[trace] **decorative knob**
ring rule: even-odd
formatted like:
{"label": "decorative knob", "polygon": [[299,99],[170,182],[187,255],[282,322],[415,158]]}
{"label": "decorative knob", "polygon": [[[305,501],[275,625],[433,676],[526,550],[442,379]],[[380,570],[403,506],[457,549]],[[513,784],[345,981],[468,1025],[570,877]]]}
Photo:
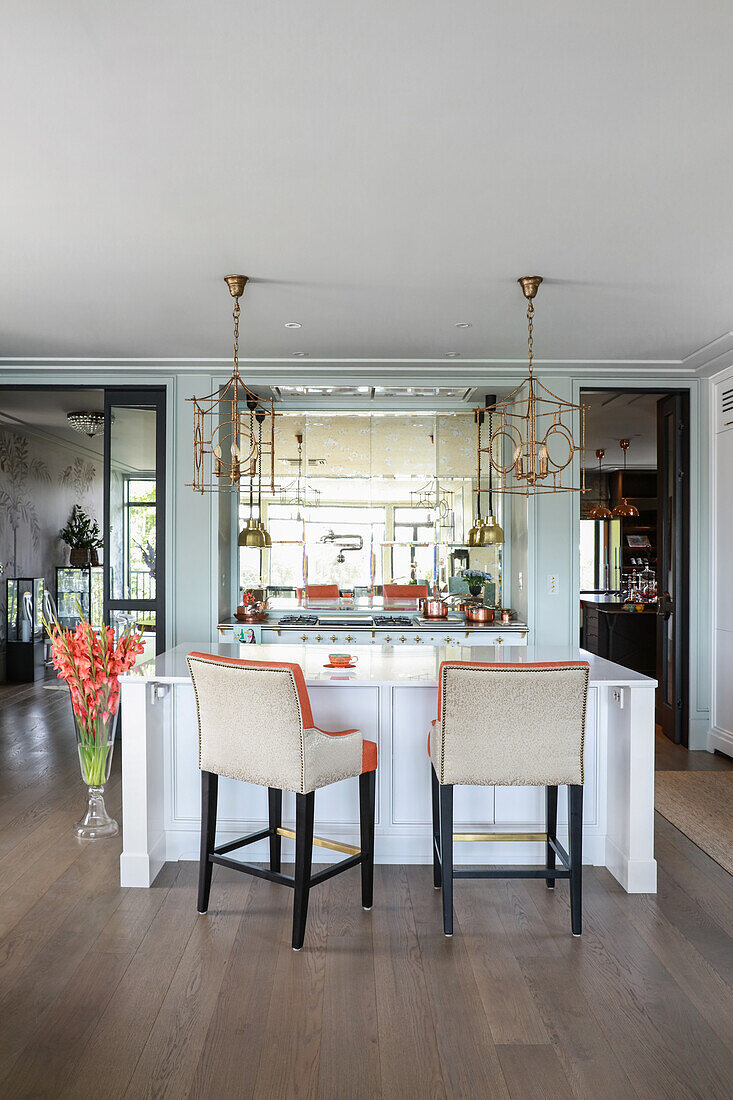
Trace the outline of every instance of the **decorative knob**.
{"label": "decorative knob", "polygon": [[387,635],[386,635],[384,639],[385,643],[390,643],[392,639],[391,636]]}
{"label": "decorative knob", "polygon": [[321,635],[319,634],[315,637],[316,642],[320,643],[323,640]]}
{"label": "decorative knob", "polygon": [[337,641],[337,637],[336,635],[332,635],[331,638],[332,643],[334,643]]}
{"label": "decorative knob", "polygon": [[504,640],[502,637],[497,637],[496,640],[496,644],[501,645],[503,644]]}
{"label": "decorative knob", "polygon": [[448,636],[447,635],[444,639],[445,644],[452,644],[452,639]]}
{"label": "decorative knob", "polygon": [[415,638],[415,643],[417,644],[421,644],[423,640],[421,636],[418,634]]}
{"label": "decorative knob", "polygon": [[353,642],[355,640],[354,639],[350,634],[346,636],[346,642],[349,643]]}
{"label": "decorative knob", "polygon": [[399,640],[401,643],[405,643],[407,639],[406,639],[405,635],[401,636]]}
{"label": "decorative knob", "polygon": [[307,640],[307,635],[303,634],[301,637],[302,642],[306,642]]}

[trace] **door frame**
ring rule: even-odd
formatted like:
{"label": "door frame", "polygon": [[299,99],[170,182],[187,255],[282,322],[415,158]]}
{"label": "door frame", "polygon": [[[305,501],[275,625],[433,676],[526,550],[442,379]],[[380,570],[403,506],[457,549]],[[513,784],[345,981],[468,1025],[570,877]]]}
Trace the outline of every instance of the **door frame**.
{"label": "door frame", "polygon": [[[690,718],[689,695],[690,671],[689,665],[691,620],[690,615],[690,536],[691,516],[690,503],[691,459],[691,389],[689,385],[665,386],[634,385],[631,381],[617,379],[604,384],[597,381],[588,382],[576,377],[574,381],[578,393],[574,399],[582,402],[582,394],[589,392],[609,392],[656,395],[660,399],[667,397],[682,397],[686,429],[686,442],[683,455],[684,462],[683,475],[683,510],[684,514],[683,531],[684,556],[681,579],[683,587],[681,615],[684,625],[676,642],[676,682],[683,686],[683,714],[678,724],[680,735],[679,745],[689,748]],[[660,689],[659,685],[654,694],[658,696]],[[579,530],[575,541],[579,543]],[[655,421],[655,435],[657,430]]]}
{"label": "door frame", "polygon": [[[156,652],[161,653],[166,647],[166,404],[166,388],[159,386],[124,386],[114,387],[104,386],[105,423],[104,428],[104,541],[103,604],[105,622],[111,622],[111,612],[142,609],[154,610],[156,615]],[[122,405],[156,407],[156,598],[151,600],[134,600],[112,599],[110,595],[110,482],[111,472],[111,407]]]}

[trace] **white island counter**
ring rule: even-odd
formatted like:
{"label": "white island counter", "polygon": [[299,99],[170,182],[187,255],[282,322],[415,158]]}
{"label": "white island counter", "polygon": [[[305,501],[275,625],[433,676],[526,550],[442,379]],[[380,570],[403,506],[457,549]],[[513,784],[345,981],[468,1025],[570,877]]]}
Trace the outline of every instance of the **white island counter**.
{"label": "white island counter", "polygon": [[[121,677],[123,716],[122,747],[123,820],[121,886],[149,887],[166,860],[198,859],[200,810],[197,719],[185,655],[194,650],[263,661],[298,662],[304,671],[316,724],[326,730],[358,727],[379,746],[375,857],[381,863],[432,863],[430,776],[426,744],[429,725],[437,712],[438,669],[441,660],[518,661],[588,660],[591,667],[585,748],[584,863],[606,866],[628,892],[655,892],[656,870],[653,847],[654,781],[654,680],[577,649],[560,647],[352,646],[358,662],[355,672],[336,673],[323,667],[330,646],[277,644],[258,646],[202,643],[177,646]],[[455,791],[455,827],[462,832],[544,830],[544,788],[460,787]],[[217,843],[221,844],[267,825],[267,789],[224,779],[220,783]],[[316,833],[352,844],[359,842],[357,780],[346,780],[316,793]],[[479,842],[456,845],[456,862],[511,864],[544,862],[544,843]],[[566,791],[561,787],[559,814],[561,840],[566,843]],[[284,794],[283,817],[289,826],[294,818],[294,796]],[[250,849],[252,860],[267,860],[267,841]],[[282,859],[293,858],[286,841]],[[331,854],[319,848],[319,861]]]}

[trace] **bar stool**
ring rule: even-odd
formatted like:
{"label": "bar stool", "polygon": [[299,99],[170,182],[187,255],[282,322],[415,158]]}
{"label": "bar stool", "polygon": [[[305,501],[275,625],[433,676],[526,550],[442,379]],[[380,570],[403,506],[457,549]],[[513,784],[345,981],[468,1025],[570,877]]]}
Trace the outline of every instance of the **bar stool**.
{"label": "bar stool", "polygon": [[[225,866],[294,888],[292,947],[297,951],[303,946],[310,888],[349,868],[361,864],[362,906],[371,910],[373,897],[376,745],[355,728],[332,733],[315,728],[302,669],[296,664],[251,661],[193,652],[187,658],[196,698],[199,728],[199,764],[202,782],[202,807],[198,897],[199,914],[208,910],[213,864]],[[269,827],[216,848],[215,844],[218,780],[219,775],[268,787]],[[315,791],[343,779],[359,776],[360,828],[361,849],[313,836]],[[227,858],[228,852],[269,837],[270,870]],[[312,875],[312,844],[344,852],[348,857]],[[282,828],[282,790],[294,791],[296,798],[296,831]],[[281,837],[295,839],[295,877],[281,874]]]}
{"label": "bar stool", "polygon": [[[544,878],[549,889],[558,877],[570,879],[572,935],[579,936],[582,930],[582,850],[583,752],[589,669],[588,662],[482,664],[447,660],[440,664],[438,714],[428,735],[428,752],[431,760],[432,808],[435,888],[442,888],[444,935],[453,935],[453,880],[457,878]],[[546,786],[546,833],[502,833],[462,834],[453,832],[453,784]],[[453,869],[453,841],[545,841],[546,859],[544,868]],[[568,785],[570,855],[557,839],[558,785]]]}
{"label": "bar stool", "polygon": [[428,587],[424,584],[417,584],[413,585],[405,584],[391,584],[385,583],[382,588],[384,604],[385,608],[388,604],[400,603],[404,604],[407,601],[415,601],[428,596]]}

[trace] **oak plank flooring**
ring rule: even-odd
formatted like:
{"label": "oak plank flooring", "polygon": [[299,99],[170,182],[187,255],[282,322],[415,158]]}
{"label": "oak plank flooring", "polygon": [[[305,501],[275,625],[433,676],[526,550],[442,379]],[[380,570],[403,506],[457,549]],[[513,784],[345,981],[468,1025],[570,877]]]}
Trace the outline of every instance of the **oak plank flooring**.
{"label": "oak plank flooring", "polygon": [[[550,892],[540,882],[456,882],[456,935],[444,939],[439,894],[433,890],[431,867],[378,866],[373,911],[362,911],[358,869],[313,888],[305,950],[294,954],[290,947],[292,892],[216,867],[209,915],[196,914],[196,864],[167,864],[151,891],[119,888],[119,839],[84,845],[71,840],[70,827],[84,807],[68,699],[37,684],[0,689],[0,1095],[77,1100],[158,1097],[290,1097],[339,1098],[538,1097],[727,1097],[733,1093],[732,878],[663,819],[656,819],[660,893],[628,896],[603,868],[585,868],[585,932],[581,940],[570,937],[567,883]],[[111,812],[120,813],[119,750],[107,799]],[[678,767],[680,749],[663,747],[668,765]],[[689,766],[710,767],[710,761],[690,755]]]}
{"label": "oak plank flooring", "polygon": [[437,1049],[436,1033],[405,868],[379,865],[375,867],[375,904],[372,911],[374,959],[382,1092],[383,1097],[393,1100],[410,1095],[411,1089],[416,1096],[439,1100],[447,1095]]}
{"label": "oak plank flooring", "polygon": [[510,1095],[515,1100],[522,1100],[529,1096],[535,1097],[539,1100],[553,1100],[575,1094],[563,1070],[560,1062],[551,1044],[528,1045],[524,1044],[497,1045],[497,1053]]}

